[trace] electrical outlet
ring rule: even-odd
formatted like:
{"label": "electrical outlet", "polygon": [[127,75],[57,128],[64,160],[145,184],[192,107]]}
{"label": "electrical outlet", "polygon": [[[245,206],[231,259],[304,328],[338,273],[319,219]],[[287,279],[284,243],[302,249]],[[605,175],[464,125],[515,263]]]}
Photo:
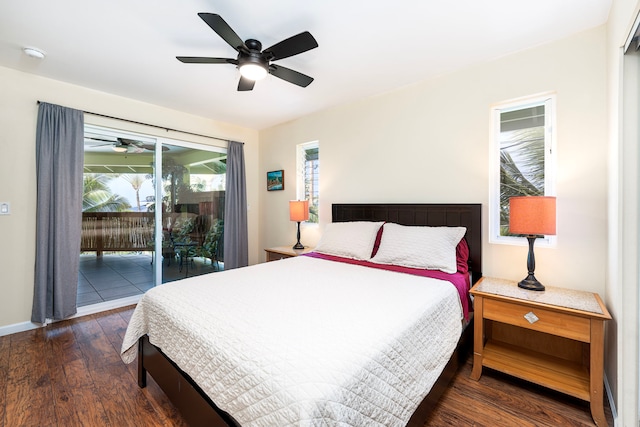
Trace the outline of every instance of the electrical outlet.
{"label": "electrical outlet", "polygon": [[0,215],[9,215],[10,213],[10,203],[8,202],[0,202]]}

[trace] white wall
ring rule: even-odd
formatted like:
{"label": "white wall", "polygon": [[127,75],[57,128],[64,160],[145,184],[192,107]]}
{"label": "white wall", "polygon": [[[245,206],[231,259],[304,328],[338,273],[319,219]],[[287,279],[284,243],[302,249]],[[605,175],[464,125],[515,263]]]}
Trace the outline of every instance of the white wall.
{"label": "white wall", "polygon": [[638,123],[640,92],[640,53],[624,56],[622,47],[631,31],[640,6],[638,0],[614,0],[607,24],[607,52],[609,107],[609,150],[610,154],[609,193],[609,246],[606,297],[613,319],[606,327],[607,349],[616,349],[615,354],[605,359],[605,368],[615,399],[619,426],[637,426],[639,419],[638,401],[639,397],[638,382],[639,369],[638,334],[639,283],[638,278],[638,205],[640,186],[638,182],[638,168],[640,164],[638,149],[640,130]]}
{"label": "white wall", "polygon": [[[258,182],[258,135],[256,131],[139,102],[0,67],[0,151],[0,201],[10,201],[12,215],[0,217],[0,327],[28,322],[31,316],[34,272],[35,238],[36,177],[35,172],[35,138],[37,115],[37,100],[79,109],[186,131],[236,140],[245,142],[248,202],[251,207],[248,218],[249,232],[250,263],[256,263],[259,257],[258,244]],[[224,142],[128,124],[86,115],[85,122],[219,146],[225,146]]]}
{"label": "white wall", "polygon": [[607,140],[606,28],[600,27],[567,39],[509,56],[390,93],[318,113],[260,132],[260,173],[263,177],[268,170],[285,169],[285,192],[267,192],[262,188],[259,193],[263,212],[260,241],[261,248],[295,243],[295,224],[288,222],[287,201],[295,198],[295,145],[318,139],[320,143],[320,229],[302,228],[302,243],[313,246],[317,242],[323,225],[331,220],[331,202],[475,202],[483,204],[484,275],[521,280],[526,274],[527,247],[488,244],[489,161],[491,106],[497,102],[549,91],[557,92],[558,179],[557,190],[558,245],[554,248],[536,247],[536,275],[544,284],[604,293],[607,247]]}

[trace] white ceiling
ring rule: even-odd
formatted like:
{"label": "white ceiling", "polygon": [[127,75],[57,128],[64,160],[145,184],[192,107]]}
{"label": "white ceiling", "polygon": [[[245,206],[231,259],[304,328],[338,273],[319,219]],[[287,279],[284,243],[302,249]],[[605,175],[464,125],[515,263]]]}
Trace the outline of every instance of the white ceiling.
{"label": "white ceiling", "polygon": [[[0,5],[0,66],[6,67],[250,128],[261,129],[340,104],[386,92],[471,65],[572,35],[606,22],[612,0],[335,0],[313,1],[289,0],[121,0],[99,1],[75,0],[1,0]],[[316,39],[320,47],[276,63],[316,78],[307,88],[301,88],[272,76],[257,82],[252,92],[237,92],[238,70],[230,64],[183,64],[174,56],[206,56],[235,58],[237,53],[197,16],[198,12],[219,13],[242,39],[256,38],[266,47],[307,29]],[[23,55],[22,47],[37,47],[47,54],[43,61]]]}

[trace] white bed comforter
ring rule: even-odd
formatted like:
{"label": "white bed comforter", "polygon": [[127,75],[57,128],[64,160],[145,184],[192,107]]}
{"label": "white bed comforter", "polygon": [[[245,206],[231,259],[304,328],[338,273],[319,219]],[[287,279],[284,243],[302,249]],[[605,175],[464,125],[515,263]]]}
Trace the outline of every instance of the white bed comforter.
{"label": "white bed comforter", "polygon": [[220,408],[228,412],[243,426],[404,426],[438,377],[452,353],[461,334],[462,316],[458,293],[448,282],[302,256],[169,283],[148,291],[140,301],[131,318],[122,347],[122,358],[127,364],[136,358],[138,338],[148,333],[151,343],[157,346],[195,380]]}

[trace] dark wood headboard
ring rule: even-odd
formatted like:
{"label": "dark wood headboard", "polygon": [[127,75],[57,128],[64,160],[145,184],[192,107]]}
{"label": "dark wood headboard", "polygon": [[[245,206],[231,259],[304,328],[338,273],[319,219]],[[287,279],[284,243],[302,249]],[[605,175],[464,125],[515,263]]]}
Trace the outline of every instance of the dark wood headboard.
{"label": "dark wood headboard", "polygon": [[472,274],[472,284],[482,277],[482,237],[481,204],[332,204],[332,222],[359,221],[386,221],[404,225],[435,226],[460,226],[468,228],[465,235],[470,251],[469,262],[469,268]]}

